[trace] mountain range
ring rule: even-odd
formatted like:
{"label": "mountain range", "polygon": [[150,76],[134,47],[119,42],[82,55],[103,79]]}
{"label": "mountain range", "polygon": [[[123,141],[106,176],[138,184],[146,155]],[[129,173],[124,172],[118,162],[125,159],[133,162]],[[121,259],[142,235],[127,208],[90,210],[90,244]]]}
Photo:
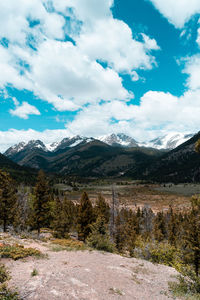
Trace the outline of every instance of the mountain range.
{"label": "mountain range", "polygon": [[[39,140],[33,141],[26,143],[22,142],[10,148],[1,156],[11,163],[20,165],[19,168],[27,167],[37,169],[42,169],[47,172],[65,175],[72,175],[88,177],[126,177],[134,179],[139,179],[158,182],[191,182],[200,181],[200,155],[196,153],[194,149],[196,141],[200,138],[200,133],[191,137],[191,135],[173,134],[152,141],[144,147],[144,144],[139,143],[132,138],[124,134],[112,134],[108,136],[104,136],[97,139],[78,136],[70,138],[66,138],[59,142],[48,145]],[[153,147],[155,144],[159,149]],[[174,148],[177,144],[179,146]]]}
{"label": "mountain range", "polygon": [[148,142],[138,142],[133,138],[122,133],[112,134],[103,136],[96,138],[90,137],[90,138],[77,135],[77,136],[66,138],[59,142],[54,142],[50,144],[45,144],[39,140],[32,140],[26,143],[22,142],[13,146],[6,150],[4,154],[8,157],[12,158],[13,155],[24,150],[40,149],[46,152],[55,152],[61,149],[65,149],[67,147],[73,148],[79,144],[88,143],[92,141],[98,140],[103,142],[108,145],[112,146],[128,148],[137,147],[141,147],[170,150],[175,148],[189,139],[193,136],[193,134],[171,133],[161,137],[159,137]]}
{"label": "mountain range", "polygon": [[107,144],[102,141],[91,138],[82,138],[78,136],[72,138],[66,138],[53,149],[49,150],[46,145],[40,141],[31,141],[27,143],[21,143],[10,148],[4,153],[8,158],[22,166],[26,166],[37,169],[42,169],[47,172],[51,172],[66,175],[73,175],[97,177],[108,176],[118,176],[122,175],[132,167],[138,168],[142,163],[151,161],[156,157],[161,155],[161,151],[155,149],[141,148],[137,146],[133,147],[112,146]]}

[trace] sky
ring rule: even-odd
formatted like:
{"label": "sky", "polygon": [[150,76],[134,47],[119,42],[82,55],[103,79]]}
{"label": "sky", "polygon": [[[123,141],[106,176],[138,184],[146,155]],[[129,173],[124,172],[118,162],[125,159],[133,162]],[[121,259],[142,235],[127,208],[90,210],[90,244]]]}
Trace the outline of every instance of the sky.
{"label": "sky", "polygon": [[153,139],[171,132],[192,133],[199,132],[200,125],[200,0],[194,0],[31,0],[9,0],[0,2],[0,151],[4,152],[8,147],[19,142],[38,138],[48,144],[68,136],[80,135],[96,137],[113,133],[126,133],[141,142]]}

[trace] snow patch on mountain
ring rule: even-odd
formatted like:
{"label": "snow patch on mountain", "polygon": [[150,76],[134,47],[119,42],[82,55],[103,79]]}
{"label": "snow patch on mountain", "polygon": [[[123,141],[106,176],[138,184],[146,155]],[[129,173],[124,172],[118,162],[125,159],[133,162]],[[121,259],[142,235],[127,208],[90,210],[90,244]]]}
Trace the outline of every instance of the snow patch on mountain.
{"label": "snow patch on mountain", "polygon": [[139,146],[142,147],[149,147],[157,149],[166,149],[171,150],[177,147],[188,140],[194,135],[192,134],[188,134],[173,132],[170,133],[165,135],[161,137],[159,137],[148,142],[143,143],[139,143]]}
{"label": "snow patch on mountain", "polygon": [[148,147],[158,149],[165,149],[169,150],[173,149],[190,139],[194,134],[187,134],[175,132],[170,133],[152,140],[148,142],[139,143],[133,138],[122,133],[105,135],[98,138],[94,138],[90,137],[90,138],[77,135],[78,136],[64,138],[62,141],[44,145],[46,144],[39,140],[32,140],[28,142],[21,142],[9,148],[4,154],[9,157],[11,157],[17,153],[25,150],[40,149],[46,152],[50,151],[51,152],[55,152],[64,149],[68,148],[72,148],[80,144],[85,143],[85,144],[95,140],[98,140],[112,146],[124,147],[128,148],[133,147]]}
{"label": "snow patch on mountain", "polygon": [[118,133],[120,134],[113,134],[102,136],[98,138],[97,139],[111,146],[115,146],[130,147],[137,147],[138,145],[136,141],[133,138],[122,133]]}

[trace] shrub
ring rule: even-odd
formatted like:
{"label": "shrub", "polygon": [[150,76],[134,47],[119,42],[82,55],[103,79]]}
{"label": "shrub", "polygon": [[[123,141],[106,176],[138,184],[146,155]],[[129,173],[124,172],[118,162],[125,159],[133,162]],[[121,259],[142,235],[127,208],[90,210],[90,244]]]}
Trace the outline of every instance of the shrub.
{"label": "shrub", "polygon": [[38,275],[39,274],[37,270],[37,269],[34,268],[32,272],[31,273],[32,278],[33,277]]}
{"label": "shrub", "polygon": [[110,240],[110,238],[107,232],[105,224],[105,219],[102,217],[98,217],[97,222],[90,226],[91,228],[91,232],[88,237],[86,241],[87,245],[98,250],[104,251],[111,252],[111,253],[115,251],[115,247],[113,243]]}
{"label": "shrub", "polygon": [[110,252],[112,253],[116,251],[114,244],[111,242],[109,236],[103,236],[105,235],[91,233],[88,238],[87,240],[87,244],[88,246],[96,249],[102,251]]}
{"label": "shrub", "polygon": [[0,257],[5,258],[11,258],[15,260],[16,260],[30,256],[34,256],[38,257],[41,256],[41,252],[39,250],[32,248],[24,248],[24,246],[18,244],[12,245],[5,244],[4,246],[0,247]]}
{"label": "shrub", "polygon": [[166,242],[166,241],[161,242],[146,240],[148,241],[144,241],[140,236],[136,241],[136,246],[134,252],[134,256],[140,258],[148,260],[152,262],[167,265],[175,268],[179,271],[183,264],[182,263],[181,258],[181,254],[180,250]]}
{"label": "shrub", "polygon": [[10,278],[9,274],[4,265],[0,265],[0,299],[3,300],[19,300],[18,295],[18,293],[7,288],[6,280],[7,282]]}
{"label": "shrub", "polygon": [[10,279],[10,278],[9,274],[4,265],[0,265],[0,282],[1,284],[5,282]]}
{"label": "shrub", "polygon": [[65,250],[70,251],[75,251],[73,250],[77,251],[84,250],[88,249],[84,243],[80,241],[69,239],[56,239],[52,241],[52,244],[62,246],[59,249],[59,251]]}
{"label": "shrub", "polygon": [[198,300],[200,299],[200,277],[196,275],[194,270],[189,266],[185,266],[180,269],[181,274],[178,277],[178,282],[170,282],[169,285],[171,290],[175,296],[183,296],[187,299],[191,299]]}

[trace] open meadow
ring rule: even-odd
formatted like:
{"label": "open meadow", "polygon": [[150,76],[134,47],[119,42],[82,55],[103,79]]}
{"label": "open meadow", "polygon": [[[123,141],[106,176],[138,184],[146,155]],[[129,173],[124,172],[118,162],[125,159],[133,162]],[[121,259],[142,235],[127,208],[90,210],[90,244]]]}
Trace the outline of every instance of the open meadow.
{"label": "open meadow", "polygon": [[101,181],[99,182],[95,182],[88,184],[78,184],[76,187],[77,190],[73,190],[70,186],[63,184],[57,184],[55,187],[59,190],[64,192],[68,199],[78,203],[80,198],[83,191],[87,192],[91,201],[95,203],[99,194],[102,194],[108,203],[110,204],[112,200],[112,193],[114,189],[116,195],[119,203],[120,208],[124,207],[133,209],[134,211],[138,207],[148,206],[155,212],[156,212],[168,209],[171,204],[175,210],[182,211],[189,207],[191,196],[196,194],[200,194],[200,185],[196,184],[181,184],[177,185],[169,184],[162,185],[156,184],[145,184],[132,181],[109,182],[105,181]]}

